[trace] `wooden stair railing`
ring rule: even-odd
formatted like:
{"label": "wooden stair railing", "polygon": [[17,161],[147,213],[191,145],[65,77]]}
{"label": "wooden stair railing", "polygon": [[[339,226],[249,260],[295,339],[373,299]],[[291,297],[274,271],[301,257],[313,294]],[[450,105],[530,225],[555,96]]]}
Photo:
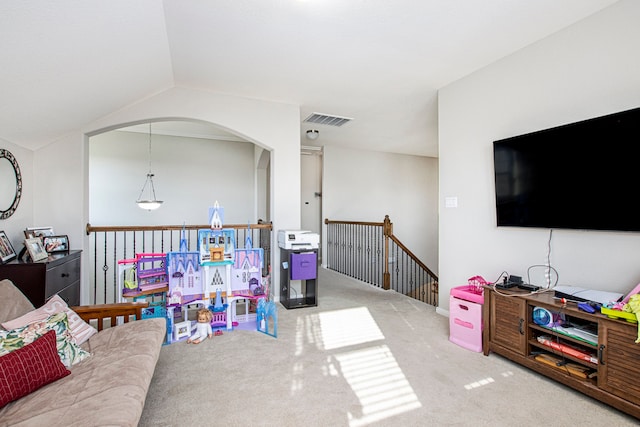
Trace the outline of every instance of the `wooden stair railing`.
{"label": "wooden stair railing", "polygon": [[438,306],[438,277],[403,244],[393,233],[393,225],[387,214],[382,222],[341,221],[325,219],[327,242],[327,255],[326,266],[330,269],[381,288],[387,290],[391,289],[434,306]]}
{"label": "wooden stair railing", "polygon": [[[90,273],[90,295],[89,300],[91,304],[104,304],[117,302],[117,287],[118,275],[117,260],[133,258],[136,253],[155,252],[165,253],[179,250],[183,231],[184,230],[188,251],[198,251],[198,229],[209,229],[211,225],[161,225],[139,226],[94,226],[87,223],[86,232],[89,237],[89,252],[83,255],[89,257]],[[272,223],[259,220],[257,224],[225,224],[222,228],[235,230],[236,246],[243,248],[250,232],[253,248],[262,247],[264,251],[263,277],[269,274],[271,255]]]}

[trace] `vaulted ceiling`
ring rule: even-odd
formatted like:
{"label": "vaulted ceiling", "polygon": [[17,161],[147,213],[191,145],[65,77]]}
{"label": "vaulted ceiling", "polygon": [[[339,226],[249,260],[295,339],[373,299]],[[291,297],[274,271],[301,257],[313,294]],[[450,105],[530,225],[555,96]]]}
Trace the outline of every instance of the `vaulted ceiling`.
{"label": "vaulted ceiling", "polygon": [[[65,134],[135,102],[172,87],[177,86],[300,105],[301,144],[339,145],[364,149],[430,156],[437,156],[437,90],[493,62],[613,4],[616,0],[174,0],[1,0],[0,5],[0,139],[34,150]],[[341,127],[303,123],[303,119],[316,112],[354,119]],[[319,129],[320,136],[314,143],[303,139],[306,129]]]}

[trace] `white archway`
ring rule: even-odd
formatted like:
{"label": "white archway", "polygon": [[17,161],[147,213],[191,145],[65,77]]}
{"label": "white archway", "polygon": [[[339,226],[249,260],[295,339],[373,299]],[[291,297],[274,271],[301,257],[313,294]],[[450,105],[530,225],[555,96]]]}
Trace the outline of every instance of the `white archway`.
{"label": "white archway", "polygon": [[[300,225],[300,115],[298,106],[256,100],[181,88],[173,88],[126,107],[70,133],[38,151],[34,159],[34,178],[35,184],[34,223],[46,223],[67,231],[74,247],[80,247],[76,242],[83,242],[82,248],[88,249],[88,240],[84,231],[89,219],[89,175],[88,166],[90,137],[122,126],[146,122],[160,118],[183,119],[213,123],[271,151],[270,216],[275,230],[282,229],[298,229]],[[88,286],[88,270],[83,268],[83,286]],[[275,251],[273,265],[279,265],[279,254]],[[279,273],[276,269],[273,273],[274,283],[278,283]],[[53,173],[63,168],[65,174]]]}

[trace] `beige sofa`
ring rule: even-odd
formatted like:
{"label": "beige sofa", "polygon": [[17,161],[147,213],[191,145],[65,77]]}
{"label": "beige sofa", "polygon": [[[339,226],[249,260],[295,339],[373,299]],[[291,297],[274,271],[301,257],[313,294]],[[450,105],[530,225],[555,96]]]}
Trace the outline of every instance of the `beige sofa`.
{"label": "beige sofa", "polygon": [[[81,346],[92,355],[70,368],[71,374],[45,386],[20,399],[10,403],[0,409],[0,426],[131,426],[137,426],[143,409],[147,392],[166,333],[166,321],[160,318],[132,321],[128,319],[140,319],[145,303],[124,303],[96,306],[72,307],[81,317],[100,331]],[[0,323],[16,318],[34,309],[28,299],[8,280],[1,280],[0,285]],[[110,319],[106,322],[116,324],[116,319],[124,319],[126,323],[103,329],[103,319]]]}

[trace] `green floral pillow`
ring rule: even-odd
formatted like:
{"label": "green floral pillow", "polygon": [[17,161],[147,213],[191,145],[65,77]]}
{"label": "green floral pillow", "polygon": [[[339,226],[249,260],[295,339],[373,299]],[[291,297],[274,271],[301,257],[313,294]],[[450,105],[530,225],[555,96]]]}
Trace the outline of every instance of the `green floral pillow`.
{"label": "green floral pillow", "polygon": [[44,320],[35,322],[25,326],[8,331],[0,330],[0,356],[7,354],[24,346],[31,343],[46,333],[50,330],[54,330],[56,334],[56,341],[58,354],[62,362],[67,368],[89,357],[91,354],[84,350],[75,343],[69,331],[69,327],[66,312],[61,312],[52,315]]}

